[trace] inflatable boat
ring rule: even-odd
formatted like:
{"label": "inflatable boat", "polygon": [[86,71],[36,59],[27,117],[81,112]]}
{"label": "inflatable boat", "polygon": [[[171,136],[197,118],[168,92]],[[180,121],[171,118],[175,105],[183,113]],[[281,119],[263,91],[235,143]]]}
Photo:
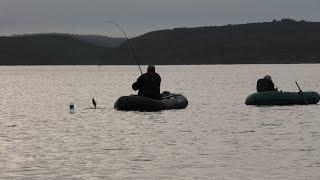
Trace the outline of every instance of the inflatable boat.
{"label": "inflatable boat", "polygon": [[157,111],[175,109],[183,109],[187,107],[188,103],[188,101],[186,97],[181,94],[163,93],[162,95],[161,93],[161,98],[159,99],[150,98],[136,95],[124,96],[120,97],[114,104],[114,108],[118,110],[129,111],[133,110],[136,111]]}
{"label": "inflatable boat", "polygon": [[318,103],[320,99],[320,95],[316,92],[312,91],[302,92],[286,92],[272,91],[268,91],[266,92],[260,92],[254,93],[250,95],[246,98],[245,103],[247,105],[299,105],[316,104]]}

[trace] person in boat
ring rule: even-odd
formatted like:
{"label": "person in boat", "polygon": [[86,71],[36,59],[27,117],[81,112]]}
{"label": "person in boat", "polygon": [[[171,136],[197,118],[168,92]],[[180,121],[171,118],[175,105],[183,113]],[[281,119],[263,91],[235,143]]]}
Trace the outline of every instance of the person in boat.
{"label": "person in boat", "polygon": [[257,92],[272,91],[277,91],[277,88],[274,87],[274,84],[270,75],[266,75],[263,79],[259,79],[257,82]]}
{"label": "person in boat", "polygon": [[155,72],[155,66],[151,65],[149,65],[147,69],[147,73],[142,74],[132,86],[132,89],[136,91],[137,90],[139,90],[138,95],[152,98],[159,99],[160,97],[160,88],[161,78],[159,74]]}

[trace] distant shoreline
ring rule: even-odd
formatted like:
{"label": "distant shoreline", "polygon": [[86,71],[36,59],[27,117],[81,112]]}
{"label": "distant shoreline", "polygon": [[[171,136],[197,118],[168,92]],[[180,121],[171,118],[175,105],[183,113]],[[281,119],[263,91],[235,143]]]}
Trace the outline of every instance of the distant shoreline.
{"label": "distant shoreline", "polygon": [[[166,64],[168,65],[163,64],[159,65],[154,65],[157,66],[210,66],[221,65],[225,66],[240,65],[310,65],[314,64],[317,65],[319,64],[320,66],[320,63],[296,63],[286,64],[282,64],[278,63],[280,64]],[[95,67],[98,66],[138,66],[136,65],[126,65],[120,64],[122,65],[117,65],[113,64],[115,65],[0,65],[0,67],[14,67],[18,66],[23,67],[44,67],[46,66],[51,67],[58,66],[56,67],[67,66],[82,66],[80,67],[89,66]],[[145,66],[147,67],[149,65],[144,64],[139,66]]]}

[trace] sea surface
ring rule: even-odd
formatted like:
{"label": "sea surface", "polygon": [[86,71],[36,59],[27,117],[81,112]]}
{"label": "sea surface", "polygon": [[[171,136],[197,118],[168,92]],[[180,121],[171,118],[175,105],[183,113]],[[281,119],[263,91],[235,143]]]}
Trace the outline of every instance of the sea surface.
{"label": "sea surface", "polygon": [[[272,76],[276,86],[284,91],[298,91],[294,81],[298,81],[302,90],[311,90],[320,92],[320,64],[301,65],[212,65],[190,66],[155,66],[162,78],[161,90],[185,94],[189,101],[188,107],[183,110],[171,110],[159,112],[123,112],[114,110],[113,106],[118,97],[135,93],[130,86],[140,74],[137,66],[22,66],[0,67],[0,179],[27,180],[39,179],[76,180],[100,179],[141,180],[159,179],[186,180],[200,179],[235,180],[320,180],[320,105],[296,106],[246,106],[244,102],[247,95],[255,92],[256,80],[267,74]],[[69,103],[75,104],[75,114],[69,114]],[[91,98],[97,99],[98,109],[92,109]]]}

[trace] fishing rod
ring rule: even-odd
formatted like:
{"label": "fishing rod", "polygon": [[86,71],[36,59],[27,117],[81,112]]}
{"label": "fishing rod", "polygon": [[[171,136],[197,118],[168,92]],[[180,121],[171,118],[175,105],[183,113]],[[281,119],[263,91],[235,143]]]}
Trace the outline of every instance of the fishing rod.
{"label": "fishing rod", "polygon": [[122,32],[126,39],[130,48],[130,50],[139,68],[141,74],[142,74],[142,70],[141,69],[140,64],[136,55],[133,47],[130,40],[123,29],[122,29],[120,25],[113,21],[109,21],[105,23],[109,23],[114,25]]}

